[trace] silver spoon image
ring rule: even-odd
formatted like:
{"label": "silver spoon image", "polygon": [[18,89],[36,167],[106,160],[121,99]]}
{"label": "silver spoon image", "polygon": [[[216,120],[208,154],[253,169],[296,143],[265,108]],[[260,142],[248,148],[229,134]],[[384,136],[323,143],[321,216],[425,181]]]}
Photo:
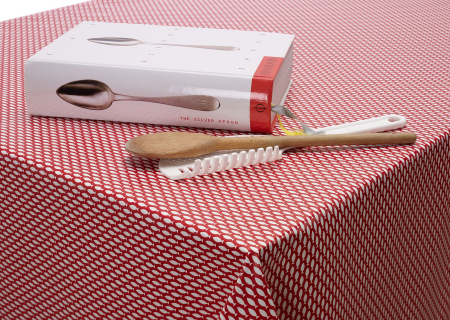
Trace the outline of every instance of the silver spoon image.
{"label": "silver spoon image", "polygon": [[216,50],[229,51],[236,51],[240,49],[238,47],[228,46],[201,45],[191,45],[175,44],[161,43],[145,42],[135,39],[131,38],[109,37],[102,37],[98,38],[93,38],[87,39],[92,42],[106,45],[125,46],[132,46],[141,44],[160,45],[171,46],[186,47],[204,49]]}
{"label": "silver spoon image", "polygon": [[80,80],[65,84],[58,88],[56,92],[58,96],[67,102],[79,107],[92,110],[103,110],[109,108],[114,101],[141,101],[150,102],[173,106],[183,108],[202,111],[212,111],[217,110],[220,106],[219,100],[211,96],[203,95],[172,96],[166,97],[141,97],[117,94],[112,91],[105,83],[95,80]]}

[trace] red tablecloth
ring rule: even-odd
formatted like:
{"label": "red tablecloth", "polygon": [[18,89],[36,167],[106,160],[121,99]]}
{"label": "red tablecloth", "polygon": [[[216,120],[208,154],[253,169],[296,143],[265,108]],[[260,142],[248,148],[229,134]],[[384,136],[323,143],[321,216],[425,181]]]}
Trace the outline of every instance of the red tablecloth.
{"label": "red tablecloth", "polygon": [[[1,54],[0,169],[0,319],[10,319],[450,319],[450,180],[449,105],[450,71],[449,2],[417,0],[253,1],[202,0],[106,1],[90,2],[0,23]],[[286,104],[311,127],[320,127],[393,113],[408,117],[407,130],[418,133],[418,142],[413,146],[369,148],[309,148],[287,153],[282,161],[205,176],[183,181],[170,181],[158,172],[157,161],[131,157],[122,147],[129,138],[144,133],[185,130],[221,135],[237,134],[229,132],[146,125],[31,117],[26,110],[23,87],[25,59],[80,22],[86,20],[239,29],[296,34],[293,85]]]}

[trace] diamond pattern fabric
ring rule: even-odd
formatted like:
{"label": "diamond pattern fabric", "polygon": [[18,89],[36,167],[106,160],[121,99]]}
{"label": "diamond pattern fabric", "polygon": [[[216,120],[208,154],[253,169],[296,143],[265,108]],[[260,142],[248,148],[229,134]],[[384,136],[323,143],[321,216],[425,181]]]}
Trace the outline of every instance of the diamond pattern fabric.
{"label": "diamond pattern fabric", "polygon": [[[450,45],[448,18],[450,11],[449,1],[398,0],[354,1],[302,1],[154,0],[93,1],[0,23],[0,66],[0,318],[5,319],[284,319],[450,319],[450,135],[449,131]],[[295,33],[293,84],[285,104],[309,126],[321,127],[388,114],[401,114],[409,119],[405,130],[417,132],[418,140],[414,146],[307,148],[287,152],[281,161],[173,182],[159,173],[157,161],[129,156],[122,145],[136,135],[167,131],[191,131],[223,136],[245,133],[226,131],[55,118],[33,117],[27,113],[24,92],[24,64],[30,56],[82,21],[99,21]],[[294,121],[285,120],[288,129],[297,129]]]}

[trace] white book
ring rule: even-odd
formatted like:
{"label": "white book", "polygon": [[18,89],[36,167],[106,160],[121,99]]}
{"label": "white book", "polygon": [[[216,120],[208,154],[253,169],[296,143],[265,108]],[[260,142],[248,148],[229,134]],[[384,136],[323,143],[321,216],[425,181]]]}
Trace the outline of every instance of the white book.
{"label": "white book", "polygon": [[83,22],[60,37],[30,58],[25,66],[25,91],[28,110],[32,115],[184,126],[260,132],[271,132],[275,120],[270,103],[279,104],[289,89],[292,69],[294,35],[261,32],[146,25],[93,22]]}

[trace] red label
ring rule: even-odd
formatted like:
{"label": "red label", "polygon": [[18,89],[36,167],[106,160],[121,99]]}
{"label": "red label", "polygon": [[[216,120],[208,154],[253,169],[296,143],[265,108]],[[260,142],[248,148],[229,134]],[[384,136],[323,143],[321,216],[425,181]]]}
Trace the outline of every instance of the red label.
{"label": "red label", "polygon": [[272,132],[271,109],[273,83],[276,75],[283,61],[283,58],[275,57],[264,57],[261,62],[252,79],[250,107],[250,128],[252,132],[265,132],[269,133]]}

